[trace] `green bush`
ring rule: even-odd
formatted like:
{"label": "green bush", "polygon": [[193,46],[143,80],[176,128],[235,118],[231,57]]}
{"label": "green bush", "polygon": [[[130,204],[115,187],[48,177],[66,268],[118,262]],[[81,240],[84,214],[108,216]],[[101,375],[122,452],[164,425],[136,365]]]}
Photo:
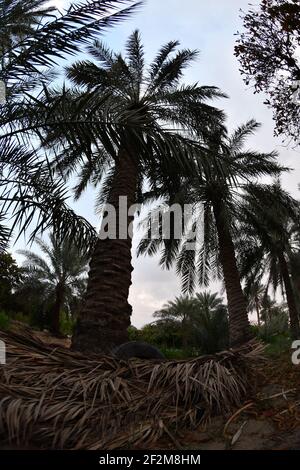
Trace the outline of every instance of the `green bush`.
{"label": "green bush", "polygon": [[137,341],[141,340],[140,330],[139,330],[135,327],[132,325],[128,327],[128,333],[129,341]]}
{"label": "green bush", "polygon": [[29,325],[31,325],[30,317],[21,312],[18,312],[14,314],[13,313],[12,318],[15,320],[23,323]]}
{"label": "green bush", "polygon": [[194,348],[192,349],[186,350],[178,348],[173,348],[163,347],[165,346],[160,347],[158,346],[159,350],[164,354],[166,358],[172,360],[176,360],[187,359],[193,357],[198,357],[202,355],[203,354],[201,351]]}
{"label": "green bush", "polygon": [[171,348],[160,347],[159,349],[166,358],[171,360],[175,359],[174,360],[186,359],[188,356],[187,357],[187,352],[181,349]]}
{"label": "green bush", "polygon": [[272,337],[273,337],[277,335],[284,335],[288,334],[288,318],[284,315],[277,315],[272,318],[259,327],[258,332],[258,337],[263,340],[267,342],[271,341]]}
{"label": "green bush", "polygon": [[5,330],[9,329],[10,319],[6,313],[2,311],[0,311],[0,329]]}
{"label": "green bush", "polygon": [[76,322],[75,321],[71,316],[64,312],[62,312],[60,316],[60,331],[63,335],[68,336],[66,335],[72,336]]}
{"label": "green bush", "polygon": [[286,352],[291,350],[291,345],[292,341],[288,334],[287,333],[285,334],[276,334],[269,338],[268,344],[266,348],[266,353],[271,356],[278,356]]}

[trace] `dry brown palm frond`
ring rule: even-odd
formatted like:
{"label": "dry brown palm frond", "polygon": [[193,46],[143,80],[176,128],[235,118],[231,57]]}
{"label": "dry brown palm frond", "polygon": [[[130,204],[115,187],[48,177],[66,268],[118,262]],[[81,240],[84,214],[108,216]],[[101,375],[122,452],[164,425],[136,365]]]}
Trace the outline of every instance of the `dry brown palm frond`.
{"label": "dry brown palm frond", "polygon": [[225,413],[241,405],[252,384],[253,364],[262,356],[263,346],[253,341],[239,349],[226,351],[213,355],[179,361],[149,361],[133,360],[126,362],[107,356],[85,356],[63,348],[52,347],[36,339],[30,328],[23,331],[0,332],[0,338],[5,341],[7,348],[7,364],[0,367],[0,439],[17,444],[26,444],[49,449],[112,449],[153,443],[164,434],[171,435],[176,442],[176,427],[192,427],[205,422],[215,413]]}

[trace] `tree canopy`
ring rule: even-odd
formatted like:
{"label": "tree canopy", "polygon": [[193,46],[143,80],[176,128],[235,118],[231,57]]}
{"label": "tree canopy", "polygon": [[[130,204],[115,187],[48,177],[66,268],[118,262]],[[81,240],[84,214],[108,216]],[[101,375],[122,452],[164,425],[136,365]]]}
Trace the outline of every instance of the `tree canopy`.
{"label": "tree canopy", "polygon": [[263,92],[267,94],[266,104],[272,108],[275,122],[275,134],[288,136],[297,143],[299,142],[300,120],[300,62],[299,57],[300,35],[300,6],[298,0],[262,0],[257,8],[252,8],[246,13],[242,13],[243,29],[238,35],[235,52],[240,64],[240,70],[247,84],[253,84],[255,92]]}

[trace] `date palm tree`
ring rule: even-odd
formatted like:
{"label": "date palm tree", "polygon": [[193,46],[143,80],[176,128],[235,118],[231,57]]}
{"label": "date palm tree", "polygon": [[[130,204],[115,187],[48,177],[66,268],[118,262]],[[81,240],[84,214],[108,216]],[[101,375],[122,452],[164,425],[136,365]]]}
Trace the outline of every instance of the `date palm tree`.
{"label": "date palm tree", "polygon": [[[197,51],[178,50],[178,41],[170,42],[162,47],[148,68],[145,63],[144,51],[139,32],[135,30],[127,40],[125,57],[112,51],[99,41],[88,47],[93,60],[77,62],[67,69],[67,76],[77,87],[76,92],[69,90],[70,107],[74,101],[82,104],[82,119],[94,130],[95,122],[110,123],[110,129],[98,126],[98,138],[94,140],[95,131],[87,148],[83,145],[81,153],[75,152],[68,139],[55,161],[56,168],[67,177],[76,174],[80,177],[76,190],[76,197],[80,195],[90,181],[100,188],[98,201],[107,203],[116,210],[116,233],[97,241],[91,260],[86,300],[80,316],[73,339],[73,347],[80,350],[107,351],[126,341],[132,308],[128,302],[128,295],[131,282],[131,236],[129,231],[134,215],[123,214],[125,235],[119,232],[120,216],[120,198],[125,196],[128,208],[140,201],[144,181],[155,183],[157,171],[167,181],[172,181],[172,175],[178,172],[187,173],[193,165],[193,153],[198,145],[192,138],[192,130],[198,125],[199,135],[207,134],[223,114],[207,103],[208,99],[223,96],[215,87],[182,84],[181,79],[185,70],[197,56]],[[101,232],[105,231],[107,220],[103,219]],[[50,133],[47,137],[48,143],[53,137]],[[189,138],[183,132],[190,132]],[[54,138],[60,139],[55,132]]]}
{"label": "date palm tree", "polygon": [[196,320],[195,324],[197,337],[200,344],[205,350],[206,353],[214,353],[218,351],[226,349],[228,346],[229,335],[228,322],[228,314],[227,309],[223,302],[222,298],[219,297],[217,293],[212,293],[207,291],[196,294],[195,301],[196,299]]}
{"label": "date palm tree", "polygon": [[294,339],[299,338],[300,331],[298,310],[289,265],[289,260],[291,253],[291,239],[288,227],[299,220],[299,203],[283,190],[278,182],[271,185],[250,185],[245,193],[243,206],[241,212],[241,222],[239,226],[239,254],[242,277],[246,277],[248,284],[256,280],[260,281],[265,274],[268,278],[268,284],[272,283],[274,290],[281,286],[285,293],[289,311],[291,334]]}
{"label": "date palm tree", "polygon": [[52,303],[51,322],[51,330],[54,335],[60,334],[60,315],[64,307],[70,304],[75,295],[80,291],[85,281],[84,276],[87,271],[88,260],[86,256],[79,251],[71,242],[66,239],[62,240],[57,239],[51,233],[49,245],[40,239],[36,239],[37,244],[43,255],[40,255],[28,250],[21,250],[18,252],[25,257],[24,266],[26,269],[31,281],[37,281],[37,285],[42,285],[43,289],[44,301],[47,299],[48,303]]}
{"label": "date palm tree", "polygon": [[213,353],[228,347],[228,329],[227,310],[221,299],[216,293],[205,292],[197,293],[194,297],[187,295],[182,295],[167,303],[162,309],[155,312],[153,317],[157,318],[156,324],[161,326],[170,331],[172,326],[181,332],[182,342],[182,346],[184,350],[194,348],[205,353]]}
{"label": "date palm tree", "polygon": [[196,304],[195,299],[190,297],[191,296],[183,295],[175,298],[173,301],[170,301],[160,310],[157,311],[152,315],[160,321],[172,321],[180,325],[180,329],[182,336],[182,345],[184,350],[187,350],[192,335],[193,335],[195,316],[196,308]]}
{"label": "date palm tree", "polygon": [[[181,239],[165,240],[158,238],[152,241],[146,232],[146,238],[141,241],[138,252],[152,255],[162,250],[161,264],[169,269],[175,262],[177,273],[182,277],[182,288],[184,292],[193,292],[197,284],[207,286],[211,279],[216,277],[223,278],[228,302],[230,342],[231,346],[245,342],[250,338],[250,332],[246,300],[242,289],[236,257],[234,241],[237,229],[236,224],[241,208],[241,192],[251,179],[266,175],[278,175],[282,170],[275,160],[276,154],[272,152],[266,154],[244,149],[245,139],[257,130],[259,124],[252,120],[237,128],[230,137],[222,130],[217,132],[206,142],[207,150],[207,157],[200,170],[190,177],[177,181],[177,187],[182,189],[170,195],[169,189],[162,183],[156,192],[165,198],[169,207],[174,201],[193,204],[195,208],[192,215],[183,227],[183,235]],[[146,220],[147,226],[151,226],[151,218]]]}

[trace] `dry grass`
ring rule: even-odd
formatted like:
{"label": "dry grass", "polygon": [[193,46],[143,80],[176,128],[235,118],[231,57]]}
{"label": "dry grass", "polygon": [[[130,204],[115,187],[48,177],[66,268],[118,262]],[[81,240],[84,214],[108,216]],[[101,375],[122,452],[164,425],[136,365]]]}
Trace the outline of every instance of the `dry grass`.
{"label": "dry grass", "polygon": [[95,357],[86,357],[63,348],[54,348],[38,340],[27,328],[22,332],[0,332],[0,338],[6,342],[8,353],[8,364],[0,367],[0,438],[16,445],[26,445],[50,449],[107,449],[135,447],[154,444],[162,435],[167,434],[176,443],[176,428],[193,427],[205,422],[212,414],[229,412],[235,407],[241,405],[253,386],[253,365],[261,356],[263,347],[257,343],[251,342],[238,350],[227,351],[211,356],[204,356],[192,360],[172,361],[144,361],[132,360],[126,363],[107,356]]}

